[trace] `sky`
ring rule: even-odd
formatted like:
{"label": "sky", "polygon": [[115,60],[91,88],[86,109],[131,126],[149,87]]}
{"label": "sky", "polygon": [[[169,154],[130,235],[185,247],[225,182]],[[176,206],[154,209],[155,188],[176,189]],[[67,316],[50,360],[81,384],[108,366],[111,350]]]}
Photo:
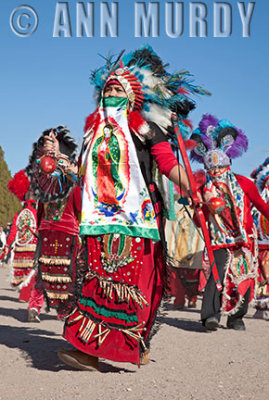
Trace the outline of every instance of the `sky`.
{"label": "sky", "polygon": [[[172,38],[166,32],[165,11],[166,1],[155,1],[160,8],[159,29],[159,37],[152,37],[152,30],[148,38],[143,30],[140,38],[135,36],[135,7],[139,2],[131,0],[118,0],[118,31],[114,37],[101,37],[100,20],[101,1],[94,1],[94,37],[76,37],[76,8],[78,3],[89,3],[70,0],[63,3],[69,8],[72,37],[53,37],[54,25],[57,16],[56,9],[61,3],[55,0],[1,0],[0,9],[0,46],[1,52],[0,75],[1,79],[0,94],[1,109],[0,116],[1,129],[0,142],[5,154],[5,158],[12,175],[27,165],[33,144],[45,129],[62,125],[67,125],[76,140],[81,144],[85,117],[94,110],[93,89],[88,81],[91,71],[103,65],[103,60],[99,55],[117,54],[124,48],[127,52],[149,43],[165,62],[170,64],[169,71],[189,70],[194,76],[195,82],[210,91],[213,95],[194,98],[197,107],[189,116],[195,128],[204,113],[210,113],[220,118],[228,119],[236,126],[244,131],[249,139],[249,150],[240,158],[233,161],[233,171],[247,175],[268,156],[269,149],[268,130],[269,54],[268,50],[269,34],[268,24],[269,10],[269,0],[264,0],[239,2],[234,0],[222,2],[230,6],[232,18],[230,35],[225,37],[214,37],[214,20],[213,11],[217,2],[210,0],[200,2],[203,10],[207,8],[207,37],[191,37],[190,24],[191,8],[195,2],[190,1],[178,2],[184,5],[184,25],[182,35]],[[249,3],[254,3],[254,9],[250,24],[250,37],[243,37],[241,20],[238,5],[242,2],[246,10]],[[29,31],[35,21],[33,17],[28,21],[26,16],[18,17],[18,13],[23,11],[22,5],[32,7],[38,17],[38,24],[35,32],[27,36],[22,36],[24,27],[29,23]],[[150,2],[146,0],[145,4],[147,11]],[[110,10],[113,2],[107,1]],[[13,28],[10,21],[13,12]],[[194,163],[193,168],[198,169],[199,165]],[[22,30],[17,26],[21,21]]]}

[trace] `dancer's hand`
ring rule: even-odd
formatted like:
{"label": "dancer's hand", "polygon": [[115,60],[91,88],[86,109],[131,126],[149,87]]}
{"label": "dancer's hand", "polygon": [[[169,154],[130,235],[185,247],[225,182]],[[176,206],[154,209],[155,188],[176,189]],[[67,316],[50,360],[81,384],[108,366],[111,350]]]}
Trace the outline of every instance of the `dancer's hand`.
{"label": "dancer's hand", "polygon": [[46,153],[51,152],[55,154],[57,156],[60,152],[59,142],[56,138],[55,134],[52,131],[49,135],[44,137],[44,141],[43,152]]}
{"label": "dancer's hand", "polygon": [[198,209],[202,208],[202,207],[204,203],[202,196],[200,192],[201,191],[197,191],[196,194],[197,199],[195,202],[189,193],[188,195],[188,200],[189,204],[192,209]]}

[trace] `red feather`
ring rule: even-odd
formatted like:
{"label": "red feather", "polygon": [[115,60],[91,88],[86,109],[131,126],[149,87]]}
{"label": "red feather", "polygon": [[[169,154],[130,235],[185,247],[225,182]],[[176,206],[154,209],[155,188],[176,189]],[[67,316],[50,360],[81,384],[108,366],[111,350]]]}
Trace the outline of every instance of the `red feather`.
{"label": "red feather", "polygon": [[190,120],[189,119],[185,119],[181,121],[185,124],[185,125],[190,127],[191,129],[192,130],[193,130],[193,126]]}
{"label": "red feather", "polygon": [[190,139],[189,140],[185,140],[184,143],[186,150],[192,150],[199,144],[195,141]]}
{"label": "red feather", "polygon": [[205,171],[201,170],[199,170],[193,173],[195,181],[195,182],[197,189],[198,189],[205,184],[206,180],[206,176]]}
{"label": "red feather", "polygon": [[141,115],[139,111],[130,111],[129,114],[128,122],[130,131],[137,132],[138,134],[140,130],[145,123],[146,125],[146,122],[142,116]]}
{"label": "red feather", "polygon": [[181,87],[178,89],[178,93],[187,94],[189,94],[189,92],[185,89]]}
{"label": "red feather", "polygon": [[86,119],[85,125],[84,128],[84,132],[86,132],[95,125],[99,123],[100,121],[100,117],[99,113],[95,111],[95,112],[89,115]]}
{"label": "red feather", "polygon": [[25,174],[25,170],[21,170],[15,174],[13,178],[9,181],[8,186],[8,191],[12,193],[17,196],[18,199],[22,202],[24,199],[25,195],[28,191],[29,190],[30,182],[28,178]]}

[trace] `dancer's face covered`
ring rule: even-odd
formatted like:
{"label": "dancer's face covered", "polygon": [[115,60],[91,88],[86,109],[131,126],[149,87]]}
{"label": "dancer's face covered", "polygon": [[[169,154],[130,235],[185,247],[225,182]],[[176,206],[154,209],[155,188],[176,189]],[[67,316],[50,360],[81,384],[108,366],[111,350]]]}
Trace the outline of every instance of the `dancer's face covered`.
{"label": "dancer's face covered", "polygon": [[104,98],[111,97],[120,97],[127,98],[127,95],[123,88],[120,84],[110,84],[112,85],[108,85],[105,87],[103,96]]}

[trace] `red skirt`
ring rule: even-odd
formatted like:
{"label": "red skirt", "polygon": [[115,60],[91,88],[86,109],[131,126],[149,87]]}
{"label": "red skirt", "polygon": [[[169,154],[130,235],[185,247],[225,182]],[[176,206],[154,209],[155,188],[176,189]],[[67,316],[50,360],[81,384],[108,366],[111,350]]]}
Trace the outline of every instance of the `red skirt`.
{"label": "red skirt", "polygon": [[162,297],[165,268],[161,242],[153,243],[148,239],[130,237],[122,235],[112,234],[95,237],[87,237],[86,242],[87,249],[86,253],[88,269],[76,307],[66,320],[63,336],[75,347],[85,353],[98,357],[120,362],[140,363],[140,351],[146,349],[145,343],[150,331]]}
{"label": "red skirt", "polygon": [[66,313],[70,313],[70,306],[73,300],[76,272],[75,262],[78,248],[78,237],[64,232],[51,230],[43,230],[39,232],[39,240],[41,243],[40,253],[38,257],[39,267],[39,280],[41,277],[48,309],[51,307],[56,309],[62,316]]}
{"label": "red skirt", "polygon": [[27,249],[27,247],[20,247],[16,246],[14,252],[14,256],[12,265],[13,269],[13,273],[12,284],[13,287],[16,287],[24,282],[27,278],[29,274],[32,270],[34,266],[35,246],[31,245],[31,250]]}

